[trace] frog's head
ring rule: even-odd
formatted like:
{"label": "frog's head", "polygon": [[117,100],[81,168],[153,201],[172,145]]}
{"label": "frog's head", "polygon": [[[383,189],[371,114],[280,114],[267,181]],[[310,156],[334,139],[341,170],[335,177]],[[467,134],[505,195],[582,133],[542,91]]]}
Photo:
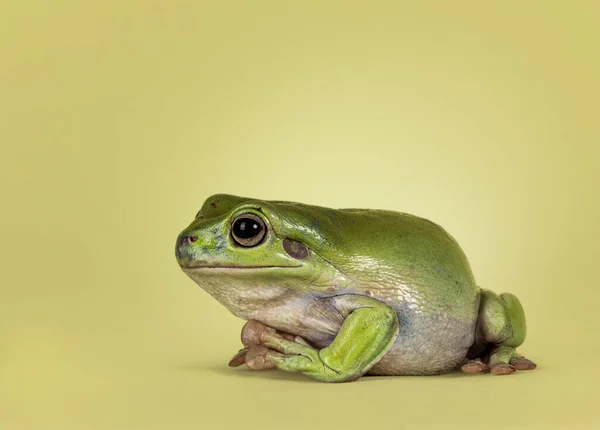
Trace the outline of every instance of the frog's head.
{"label": "frog's head", "polygon": [[194,220],[178,237],[176,244],[176,258],[183,271],[199,285],[238,316],[249,317],[248,308],[258,308],[273,300],[283,300],[290,297],[329,295],[336,292],[345,282],[344,275],[322,256],[331,248],[335,231],[334,210],[290,202],[264,201],[223,194],[218,194],[207,199]]}

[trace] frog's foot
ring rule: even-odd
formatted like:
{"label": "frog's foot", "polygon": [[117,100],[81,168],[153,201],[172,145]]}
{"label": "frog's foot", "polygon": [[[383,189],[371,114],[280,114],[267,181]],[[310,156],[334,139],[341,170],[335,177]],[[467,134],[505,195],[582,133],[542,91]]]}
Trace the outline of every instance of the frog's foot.
{"label": "frog's foot", "polygon": [[319,362],[318,351],[306,342],[302,337],[279,331],[254,320],[250,320],[244,325],[241,335],[242,342],[245,347],[238,352],[229,362],[229,366],[236,367],[245,364],[251,369],[258,370],[277,368],[290,371],[309,371],[313,363]]}
{"label": "frog's foot", "polygon": [[236,367],[245,364],[250,368],[254,370],[262,370],[276,367],[272,358],[278,352],[267,347],[262,343],[270,340],[287,340],[293,342],[312,348],[310,344],[301,337],[289,333],[283,332],[267,326],[255,320],[250,320],[244,325],[241,335],[242,342],[245,347],[238,352],[229,362],[229,367]]}
{"label": "frog's foot", "polygon": [[511,374],[518,370],[532,370],[536,368],[536,364],[530,360],[518,354],[514,348],[501,346],[494,349],[488,357],[484,360],[477,358],[466,361],[461,367],[462,372],[471,374],[492,372],[497,375],[502,375]]}
{"label": "frog's foot", "polygon": [[534,362],[530,360],[523,356],[518,355],[512,358],[511,357],[510,364],[517,370],[532,370],[536,368],[537,366]]}
{"label": "frog's foot", "polygon": [[466,373],[472,374],[488,372],[489,368],[486,363],[479,358],[475,358],[477,359],[469,360],[461,366],[461,370]]}
{"label": "frog's foot", "polygon": [[492,373],[499,375],[511,374],[518,370],[531,370],[536,368],[536,364],[530,360],[518,354],[515,348],[504,346],[500,346],[491,351],[488,364]]}
{"label": "frog's foot", "polygon": [[536,364],[530,360],[517,354],[516,351],[510,351],[510,357],[507,361],[507,351],[498,351],[493,353],[487,361],[487,362],[479,358],[466,361],[461,367],[461,370],[466,373],[473,374],[491,372],[498,375],[512,374],[517,370],[532,370],[536,368]]}
{"label": "frog's foot", "polygon": [[256,370],[262,370],[274,368],[275,366],[269,356],[273,351],[262,345],[256,345],[249,348],[243,348],[230,360],[229,365],[231,367],[236,367],[245,364],[251,369]]}
{"label": "frog's foot", "polygon": [[270,334],[274,334],[282,338],[308,346],[312,346],[308,342],[301,337],[289,333],[283,332],[267,326],[260,322],[255,320],[249,320],[242,329],[241,336],[242,343],[247,347],[261,344],[266,339],[268,339]]}

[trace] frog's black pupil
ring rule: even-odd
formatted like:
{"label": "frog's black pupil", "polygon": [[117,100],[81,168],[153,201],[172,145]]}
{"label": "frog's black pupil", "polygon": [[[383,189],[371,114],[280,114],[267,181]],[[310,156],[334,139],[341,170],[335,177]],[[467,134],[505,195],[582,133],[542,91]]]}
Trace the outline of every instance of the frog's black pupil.
{"label": "frog's black pupil", "polygon": [[248,239],[254,237],[260,233],[260,226],[257,221],[249,218],[241,218],[235,222],[233,227],[235,236],[244,239]]}

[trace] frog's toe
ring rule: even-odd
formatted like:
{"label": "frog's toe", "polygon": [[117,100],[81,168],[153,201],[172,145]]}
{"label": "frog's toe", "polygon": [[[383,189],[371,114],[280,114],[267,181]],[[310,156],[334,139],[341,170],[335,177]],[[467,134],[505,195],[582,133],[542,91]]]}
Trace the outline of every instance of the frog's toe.
{"label": "frog's toe", "polygon": [[462,365],[461,370],[466,373],[473,374],[481,373],[489,371],[489,367],[479,358],[475,358],[477,359],[467,361],[466,363]]}
{"label": "frog's toe", "polygon": [[248,348],[256,345],[260,345],[263,340],[263,336],[268,333],[274,331],[265,325],[258,321],[254,320],[250,320],[242,327],[241,338],[242,342],[244,346]]}
{"label": "frog's toe", "polygon": [[275,364],[271,359],[271,355],[277,353],[262,345],[255,345],[241,350],[229,361],[229,367],[236,367],[245,364],[252,370],[261,370],[274,368]]}
{"label": "frog's toe", "polygon": [[491,365],[490,371],[495,374],[498,375],[506,375],[511,374],[515,372],[515,366],[514,368],[511,364],[503,363],[499,363],[492,366]]}
{"label": "frog's toe", "polygon": [[270,355],[274,352],[267,347],[260,345],[250,347],[245,356],[245,362],[247,366],[251,369],[255,370],[259,370],[270,369],[275,367],[275,363],[270,359]]}
{"label": "frog's toe", "polygon": [[245,358],[247,351],[248,353],[248,348],[244,348],[234,355],[234,357],[229,361],[228,365],[231,367],[237,367],[245,363]]}
{"label": "frog's toe", "polygon": [[510,359],[510,363],[515,369],[520,370],[532,370],[536,368],[537,366],[534,362],[522,356],[515,356]]}

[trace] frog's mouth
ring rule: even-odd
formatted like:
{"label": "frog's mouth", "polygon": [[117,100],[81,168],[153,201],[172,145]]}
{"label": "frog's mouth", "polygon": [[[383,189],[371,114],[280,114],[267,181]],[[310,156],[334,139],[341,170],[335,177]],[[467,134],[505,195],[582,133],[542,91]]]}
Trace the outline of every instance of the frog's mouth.
{"label": "frog's mouth", "polygon": [[187,271],[207,269],[257,269],[280,268],[299,268],[303,265],[258,265],[254,266],[242,265],[194,265],[192,266],[180,266],[183,271]]}

